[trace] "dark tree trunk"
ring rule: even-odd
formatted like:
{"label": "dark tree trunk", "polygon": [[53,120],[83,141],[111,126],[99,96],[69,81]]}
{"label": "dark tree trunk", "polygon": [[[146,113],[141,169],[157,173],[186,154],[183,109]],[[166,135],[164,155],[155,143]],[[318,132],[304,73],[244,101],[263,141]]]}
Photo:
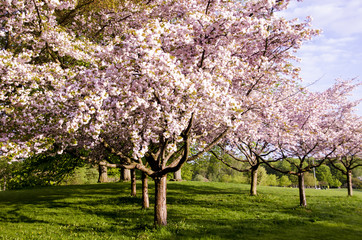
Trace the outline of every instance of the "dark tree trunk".
{"label": "dark tree trunk", "polygon": [[136,178],[135,169],[132,169],[131,172],[131,196],[136,196]]}
{"label": "dark tree trunk", "polygon": [[156,226],[163,226],[167,225],[167,209],[166,200],[167,180],[167,175],[165,175],[165,176],[157,178],[154,179],[155,183],[155,199],[154,218],[154,222]]}
{"label": "dark tree trunk", "polygon": [[256,167],[257,168],[252,168],[251,175],[251,182],[250,195],[252,196],[256,196],[257,194],[257,182],[258,168]]}
{"label": "dark tree trunk", "polygon": [[304,173],[302,172],[298,174],[298,182],[299,192],[300,202],[300,206],[305,207],[307,206],[306,196],[305,194],[304,177]]}
{"label": "dark tree trunk", "polygon": [[143,171],[142,174],[142,200],[143,204],[142,204],[144,209],[148,209],[149,207],[149,203],[148,186],[148,177]]}
{"label": "dark tree trunk", "polygon": [[353,196],[353,192],[352,177],[352,171],[350,170],[348,170],[347,175],[347,182],[348,192],[348,196]]}
{"label": "dark tree trunk", "polygon": [[176,181],[182,181],[181,171],[181,167],[178,171],[174,172],[173,176],[174,174],[174,176],[173,180]]}
{"label": "dark tree trunk", "polygon": [[131,179],[131,174],[129,169],[121,168],[121,179],[119,180],[124,181],[130,181]]}
{"label": "dark tree trunk", "polygon": [[103,183],[108,181],[107,168],[107,167],[102,165],[98,165],[99,174],[98,183]]}

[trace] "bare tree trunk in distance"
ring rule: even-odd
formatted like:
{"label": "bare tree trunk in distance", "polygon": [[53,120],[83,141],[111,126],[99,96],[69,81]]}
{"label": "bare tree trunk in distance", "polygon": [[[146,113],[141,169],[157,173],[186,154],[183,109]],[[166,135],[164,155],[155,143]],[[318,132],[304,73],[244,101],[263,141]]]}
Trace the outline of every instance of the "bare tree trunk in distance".
{"label": "bare tree trunk in distance", "polygon": [[301,172],[299,173],[298,174],[298,182],[299,192],[300,202],[300,206],[305,207],[307,206],[306,196],[305,193],[304,178],[304,174],[305,173]]}
{"label": "bare tree trunk in distance", "polygon": [[156,226],[166,226],[167,224],[167,208],[166,201],[167,179],[167,175],[160,177],[154,179],[155,183],[155,199],[154,218],[154,222]]}
{"label": "bare tree trunk in distance", "polygon": [[129,169],[121,168],[121,179],[119,180],[126,182],[131,180],[131,174]]}
{"label": "bare tree trunk in distance", "polygon": [[132,169],[131,172],[131,196],[136,196],[136,178],[135,169]]}
{"label": "bare tree trunk in distance", "polygon": [[258,171],[258,167],[254,168],[252,168],[251,175],[251,182],[250,195],[252,196],[256,196],[257,194],[257,179]]}
{"label": "bare tree trunk in distance", "polygon": [[181,167],[178,171],[174,172],[173,176],[174,174],[174,176],[173,180],[176,181],[182,181],[181,171]]}
{"label": "bare tree trunk in distance", "polygon": [[352,177],[352,171],[350,170],[348,170],[347,175],[347,182],[348,192],[348,196],[353,196],[353,192]]}
{"label": "bare tree trunk in distance", "polygon": [[148,209],[149,207],[149,202],[148,185],[148,177],[143,171],[142,174],[142,206],[144,209]]}
{"label": "bare tree trunk in distance", "polygon": [[99,165],[98,166],[99,174],[98,183],[103,183],[108,181],[107,168],[107,166]]}

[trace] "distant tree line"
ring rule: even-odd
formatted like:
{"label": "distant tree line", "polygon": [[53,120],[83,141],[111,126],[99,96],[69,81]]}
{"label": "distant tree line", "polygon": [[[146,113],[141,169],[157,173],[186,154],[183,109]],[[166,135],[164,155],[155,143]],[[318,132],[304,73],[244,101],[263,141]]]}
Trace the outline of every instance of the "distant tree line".
{"label": "distant tree line", "polygon": [[[93,184],[99,182],[99,176],[98,165],[91,164],[81,159],[74,159],[68,154],[64,154],[56,157],[37,156],[36,158],[30,158],[22,162],[14,162],[10,164],[0,160],[0,180],[1,190],[9,189],[18,189],[39,186],[62,185]],[[190,181],[219,182],[229,182],[236,183],[251,184],[251,172],[239,172],[234,170],[227,166],[210,153],[207,153],[197,160],[185,164],[181,170],[182,180]],[[313,170],[305,174],[305,186],[311,188],[315,187],[324,189],[331,188],[347,187],[347,179],[344,175],[330,164],[324,164],[315,169],[315,179]],[[263,186],[297,187],[299,182],[296,175],[287,175],[273,169],[264,164],[259,167],[258,173],[257,184]],[[106,182],[114,182],[122,180],[122,169],[116,168],[107,168],[107,178]],[[353,188],[362,189],[362,168],[357,168],[352,171],[353,179]],[[292,168],[288,162],[284,161],[280,161],[275,164],[279,169],[287,170]],[[247,168],[247,163],[238,163],[236,167],[243,168]],[[136,172],[136,178],[141,180],[141,172]],[[169,173],[168,179],[174,179],[173,175]],[[340,163],[336,163],[339,168],[344,166]],[[130,175],[124,180],[129,181]]]}

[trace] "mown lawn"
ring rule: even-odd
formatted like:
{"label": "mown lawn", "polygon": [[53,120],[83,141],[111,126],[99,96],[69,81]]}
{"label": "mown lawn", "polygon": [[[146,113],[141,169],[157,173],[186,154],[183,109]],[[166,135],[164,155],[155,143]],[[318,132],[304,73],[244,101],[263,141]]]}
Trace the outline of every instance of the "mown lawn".
{"label": "mown lawn", "polygon": [[[140,190],[136,198],[130,197],[130,183],[117,183],[71,186],[64,186],[14,191],[0,192],[0,239],[136,239],[317,239],[340,240],[361,239],[362,233],[362,192],[355,191],[353,197],[348,197],[345,189],[318,190],[312,189],[306,189],[308,205],[307,209],[298,207],[298,190],[290,188],[266,187],[259,187],[259,196],[253,197],[248,195],[248,185],[224,183],[178,182],[168,182],[168,227],[153,229],[153,209],[141,210]],[[151,183],[150,192],[155,188]],[[151,204],[154,196],[151,195]],[[140,189],[140,183],[136,186]]]}

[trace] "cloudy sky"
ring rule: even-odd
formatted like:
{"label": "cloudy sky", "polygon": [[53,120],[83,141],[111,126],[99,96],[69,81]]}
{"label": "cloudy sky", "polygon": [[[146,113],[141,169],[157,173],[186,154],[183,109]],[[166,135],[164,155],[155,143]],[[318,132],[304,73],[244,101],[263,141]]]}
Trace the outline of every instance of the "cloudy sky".
{"label": "cloudy sky", "polygon": [[[287,19],[298,18],[302,21],[307,16],[312,16],[312,26],[322,30],[322,34],[306,44],[299,50],[297,55],[301,58],[301,62],[298,64],[301,68],[301,75],[304,80],[304,86],[317,80],[319,81],[308,88],[314,91],[324,90],[333,84],[336,78],[348,79],[357,77],[359,81],[362,81],[362,0],[305,0],[301,3],[294,0],[290,4],[288,10],[282,13]],[[358,99],[362,97],[362,86],[353,92],[351,99]],[[362,103],[357,108],[357,113],[362,117]]]}

